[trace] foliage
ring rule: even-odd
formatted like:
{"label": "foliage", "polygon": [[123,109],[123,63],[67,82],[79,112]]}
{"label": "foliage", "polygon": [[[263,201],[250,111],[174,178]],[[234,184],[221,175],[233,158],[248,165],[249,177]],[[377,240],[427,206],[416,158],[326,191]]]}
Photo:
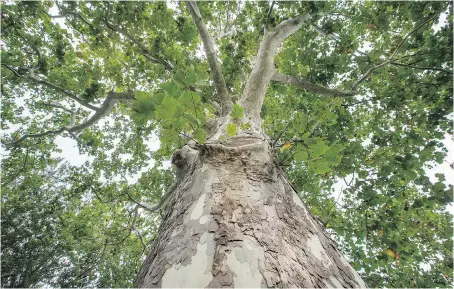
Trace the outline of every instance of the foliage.
{"label": "foliage", "polygon": [[[183,3],[163,2],[16,2],[2,5],[2,94],[1,123],[3,132],[2,191],[2,287],[26,287],[46,284],[64,287],[130,287],[159,224],[160,214],[140,210],[134,223],[135,201],[156,203],[172,182],[173,172],[163,168],[175,150],[191,139],[202,145],[209,136],[208,123],[219,114],[215,90],[211,82],[206,59],[199,49],[201,43],[194,24]],[[426,176],[426,169],[443,161],[446,151],[441,141],[452,129],[449,115],[452,110],[452,2],[275,2],[270,14],[270,2],[241,2],[201,2],[198,7],[210,31],[215,37],[226,83],[235,104],[240,96],[258,48],[264,26],[268,29],[299,13],[311,13],[312,19],[301,30],[285,41],[275,59],[276,69],[283,73],[304,77],[317,84],[347,90],[367,71],[394,56],[393,61],[376,69],[358,87],[359,95],[344,97],[324,96],[272,81],[262,108],[263,129],[270,138],[279,162],[311,211],[320,218],[370,287],[444,287],[452,284],[452,215],[445,210],[452,201],[452,186],[447,186],[443,174],[435,182]],[[63,165],[56,157],[60,150],[56,142],[58,133],[49,133],[10,145],[24,135],[55,131],[71,123],[72,116],[79,125],[94,115],[87,105],[102,107],[109,92],[134,94],[134,99],[118,100],[109,114],[81,131],[62,130],[59,137],[77,140],[78,152],[89,157],[83,166]],[[230,115],[232,121],[227,128],[228,137],[251,125],[242,121],[244,109],[236,103]],[[332,188],[344,179],[346,187],[339,198],[332,195]],[[155,149],[149,145],[158,138],[161,146]],[[67,93],[80,97],[78,101]]]}

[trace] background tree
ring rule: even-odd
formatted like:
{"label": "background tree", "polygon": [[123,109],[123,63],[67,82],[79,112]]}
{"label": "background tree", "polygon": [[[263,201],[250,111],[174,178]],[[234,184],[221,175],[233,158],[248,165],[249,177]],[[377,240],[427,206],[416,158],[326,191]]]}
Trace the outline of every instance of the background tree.
{"label": "background tree", "polygon": [[[226,116],[241,118],[244,110],[262,118],[262,127],[274,149],[279,163],[311,212],[317,215],[370,287],[432,287],[449,285],[452,281],[452,216],[445,211],[452,198],[452,188],[447,189],[443,174],[435,182],[426,176],[425,169],[435,162],[442,163],[446,151],[441,142],[445,133],[452,133],[449,118],[452,107],[452,8],[451,2],[304,2],[300,3],[284,2],[204,2],[199,4],[200,13],[190,14],[184,4],[137,2],[18,2],[2,6],[2,121],[4,154],[2,165],[2,287],[26,287],[44,283],[59,286],[131,286],[152,241],[160,221],[159,210],[149,211],[172,186],[173,173],[162,166],[173,152],[191,140],[203,145],[216,118]],[[242,96],[260,45],[277,25],[290,18],[308,14],[312,16],[278,48],[274,63],[277,73],[272,74],[261,109],[248,108],[248,101],[233,106]],[[79,152],[92,156],[85,166],[62,165],[54,156],[60,150],[55,141],[56,135],[77,140]],[[226,127],[226,138],[258,124],[244,121],[241,125],[233,122]],[[205,39],[198,16],[202,18],[218,49],[208,48]],[[339,199],[331,194],[331,188],[343,177],[346,181],[346,188]],[[148,144],[156,135],[160,138],[160,148],[153,151]],[[210,79],[216,55],[221,64]],[[429,269],[422,269],[421,263],[429,264]],[[130,179],[139,174],[137,182]],[[206,49],[201,53],[201,41]]]}

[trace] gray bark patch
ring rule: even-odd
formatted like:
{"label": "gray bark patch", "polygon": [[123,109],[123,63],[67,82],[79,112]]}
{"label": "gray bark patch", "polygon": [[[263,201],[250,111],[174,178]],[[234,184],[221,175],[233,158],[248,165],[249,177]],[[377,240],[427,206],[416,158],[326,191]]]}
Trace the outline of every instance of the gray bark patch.
{"label": "gray bark patch", "polygon": [[[340,254],[333,242],[326,234],[323,228],[309,213],[279,168],[275,164],[269,145],[264,141],[254,138],[238,138],[238,147],[229,142],[227,146],[220,143],[208,144],[202,147],[199,154],[184,166],[181,180],[167,207],[167,211],[152,250],[146,260],[138,279],[138,285],[142,287],[157,287],[169,285],[204,287],[322,287],[330,286],[359,287],[366,286],[353,269]],[[188,274],[203,281],[196,284],[187,279]]]}

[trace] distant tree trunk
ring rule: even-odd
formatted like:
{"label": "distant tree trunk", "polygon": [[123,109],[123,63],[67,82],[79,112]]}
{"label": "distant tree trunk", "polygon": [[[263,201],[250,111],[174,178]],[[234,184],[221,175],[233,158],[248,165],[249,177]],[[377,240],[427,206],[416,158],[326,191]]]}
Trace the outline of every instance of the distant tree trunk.
{"label": "distant tree trunk", "polygon": [[195,149],[185,146],[174,155],[174,161],[179,171],[180,181],[169,202],[153,248],[146,259],[137,280],[138,287],[258,287],[365,287],[364,282],[339,252],[322,227],[309,213],[277,164],[269,143],[262,137],[253,134],[234,137],[222,142],[210,142]]}

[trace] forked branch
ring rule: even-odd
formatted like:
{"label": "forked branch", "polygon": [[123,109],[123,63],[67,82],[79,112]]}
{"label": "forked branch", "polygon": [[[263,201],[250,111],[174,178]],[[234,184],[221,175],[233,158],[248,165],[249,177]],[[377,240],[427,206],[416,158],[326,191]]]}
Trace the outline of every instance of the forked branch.
{"label": "forked branch", "polygon": [[[134,99],[134,93],[130,92],[117,93],[115,92],[110,92],[99,109],[98,107],[96,111],[88,120],[77,125],[74,123],[76,122],[75,113],[71,111],[71,121],[69,125],[61,127],[60,129],[54,130],[49,130],[41,133],[31,134],[26,134],[14,141],[3,144],[6,146],[10,146],[17,145],[29,138],[38,138],[49,135],[57,135],[62,133],[66,131],[71,134],[80,131],[93,125],[99,121],[100,119],[109,114],[117,101],[125,101]],[[46,104],[54,107],[63,109],[64,107],[58,105],[52,104]]]}
{"label": "forked branch", "polygon": [[308,15],[299,15],[301,16],[284,21],[275,27],[265,32],[264,36],[259,49],[252,71],[243,91],[243,94],[240,103],[245,110],[246,116],[254,127],[258,128],[260,125],[260,113],[264,98],[270,81],[275,72],[274,63],[274,59],[278,48],[286,38],[295,33],[310,16]]}
{"label": "forked branch", "polygon": [[227,115],[230,111],[232,107],[232,102],[229,94],[227,88],[216,53],[213,39],[209,33],[202,18],[196,2],[194,1],[187,1],[187,7],[196,26],[199,34],[202,40],[204,48],[210,68],[211,73],[221,107],[221,116]]}
{"label": "forked branch", "polygon": [[[355,90],[359,84],[369,77],[372,72],[379,68],[388,64],[391,64],[399,66],[399,65],[394,62],[396,56],[398,51],[409,37],[422,27],[428,23],[433,20],[442,12],[447,8],[447,4],[446,6],[438,12],[433,14],[433,15],[424,21],[419,25],[407,34],[401,41],[394,50],[389,59],[371,68],[361,77],[352,85],[352,90]],[[427,70],[436,70],[450,73],[449,72],[444,70],[429,68],[424,68]],[[409,67],[411,66],[406,66]],[[417,67],[412,67],[415,68]]]}

